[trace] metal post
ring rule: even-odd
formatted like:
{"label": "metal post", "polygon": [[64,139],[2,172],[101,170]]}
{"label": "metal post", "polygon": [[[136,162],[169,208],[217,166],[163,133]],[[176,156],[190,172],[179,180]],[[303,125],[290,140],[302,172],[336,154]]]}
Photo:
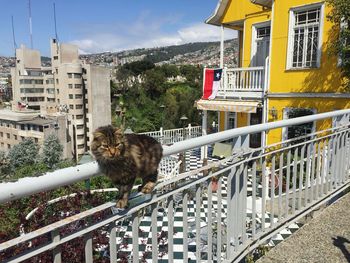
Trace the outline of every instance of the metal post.
{"label": "metal post", "polygon": [[[267,57],[265,61],[265,76],[263,92],[264,99],[263,100],[263,104],[262,123],[267,123],[268,121],[268,100],[267,96],[268,86],[268,81],[269,73],[268,75],[269,63],[269,57]],[[267,140],[266,131],[263,131],[261,134],[261,145],[264,149],[265,148],[267,144]]]}
{"label": "metal post", "polygon": [[[202,119],[202,135],[207,135],[207,111],[205,110],[203,110]],[[201,147],[201,158],[202,160],[207,158],[207,145]]]}
{"label": "metal post", "polygon": [[93,261],[93,255],[92,238],[92,232],[89,232],[84,235],[85,251],[85,262],[88,263],[92,263]]}
{"label": "metal post", "polygon": [[[62,262],[61,255],[61,250],[60,246],[56,246],[52,251],[53,255],[53,262],[56,263],[60,263]],[[60,240],[60,235],[58,229],[56,229],[51,232],[52,241],[53,243],[61,241]]]}
{"label": "metal post", "polygon": [[115,222],[112,222],[109,227],[110,239],[109,237],[110,255],[110,263],[117,263],[117,253],[116,236],[116,226]]}
{"label": "metal post", "polygon": [[220,68],[223,68],[224,64],[224,27],[222,24],[221,29],[221,34],[220,49]]}

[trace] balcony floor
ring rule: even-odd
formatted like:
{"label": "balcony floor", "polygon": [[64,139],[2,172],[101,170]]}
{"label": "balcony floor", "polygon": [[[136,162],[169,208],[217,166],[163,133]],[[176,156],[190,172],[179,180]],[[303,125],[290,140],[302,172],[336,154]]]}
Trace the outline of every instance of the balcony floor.
{"label": "balcony floor", "polygon": [[285,262],[294,262],[292,263],[303,262],[350,262],[350,208],[350,193],[349,193],[333,204],[321,211],[297,232],[287,240],[278,245],[274,248],[265,256],[258,261],[260,263]]}

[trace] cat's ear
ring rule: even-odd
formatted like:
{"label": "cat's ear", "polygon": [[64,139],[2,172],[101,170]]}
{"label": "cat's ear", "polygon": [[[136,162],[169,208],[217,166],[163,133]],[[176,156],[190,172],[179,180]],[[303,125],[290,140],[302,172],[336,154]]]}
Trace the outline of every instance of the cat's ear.
{"label": "cat's ear", "polygon": [[114,131],[115,136],[119,136],[123,135],[123,130],[119,128],[115,128]]}
{"label": "cat's ear", "polygon": [[105,136],[103,133],[97,130],[93,133],[93,136],[94,140],[98,140],[97,139]]}

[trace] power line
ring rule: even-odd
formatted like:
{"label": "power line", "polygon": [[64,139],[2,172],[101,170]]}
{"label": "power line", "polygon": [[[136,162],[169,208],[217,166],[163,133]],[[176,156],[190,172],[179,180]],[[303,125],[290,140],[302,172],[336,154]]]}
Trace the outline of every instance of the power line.
{"label": "power line", "polygon": [[12,14],[11,18],[12,24],[12,32],[13,40],[14,50],[16,53],[17,46],[15,38],[14,22],[13,16]]}
{"label": "power line", "polygon": [[55,34],[55,39],[58,41],[57,25],[56,20],[56,12],[55,3],[53,3],[54,15],[54,20]]}
{"label": "power line", "polygon": [[29,21],[30,33],[30,37],[31,49],[33,49],[33,45],[32,30],[32,22],[31,7],[31,0],[28,0],[29,16]]}

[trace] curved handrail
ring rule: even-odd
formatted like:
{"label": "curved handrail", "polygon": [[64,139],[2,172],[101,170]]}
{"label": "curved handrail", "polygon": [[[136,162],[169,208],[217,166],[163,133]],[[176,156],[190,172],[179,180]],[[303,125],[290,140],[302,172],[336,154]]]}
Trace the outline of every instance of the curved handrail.
{"label": "curved handrail", "polygon": [[[72,184],[92,177],[100,174],[100,171],[96,161],[72,167],[70,167],[47,173],[38,177],[22,178],[15,182],[0,183],[0,203],[2,203],[13,200],[36,193],[53,189],[63,186]],[[311,122],[344,115],[346,114],[350,114],[350,109],[349,109],[330,112],[312,115],[291,119],[255,125],[228,130],[191,139],[184,141],[177,142],[170,146],[164,147],[163,156],[167,156],[218,142],[241,136],[246,136],[250,134],[257,133],[274,129]]]}

